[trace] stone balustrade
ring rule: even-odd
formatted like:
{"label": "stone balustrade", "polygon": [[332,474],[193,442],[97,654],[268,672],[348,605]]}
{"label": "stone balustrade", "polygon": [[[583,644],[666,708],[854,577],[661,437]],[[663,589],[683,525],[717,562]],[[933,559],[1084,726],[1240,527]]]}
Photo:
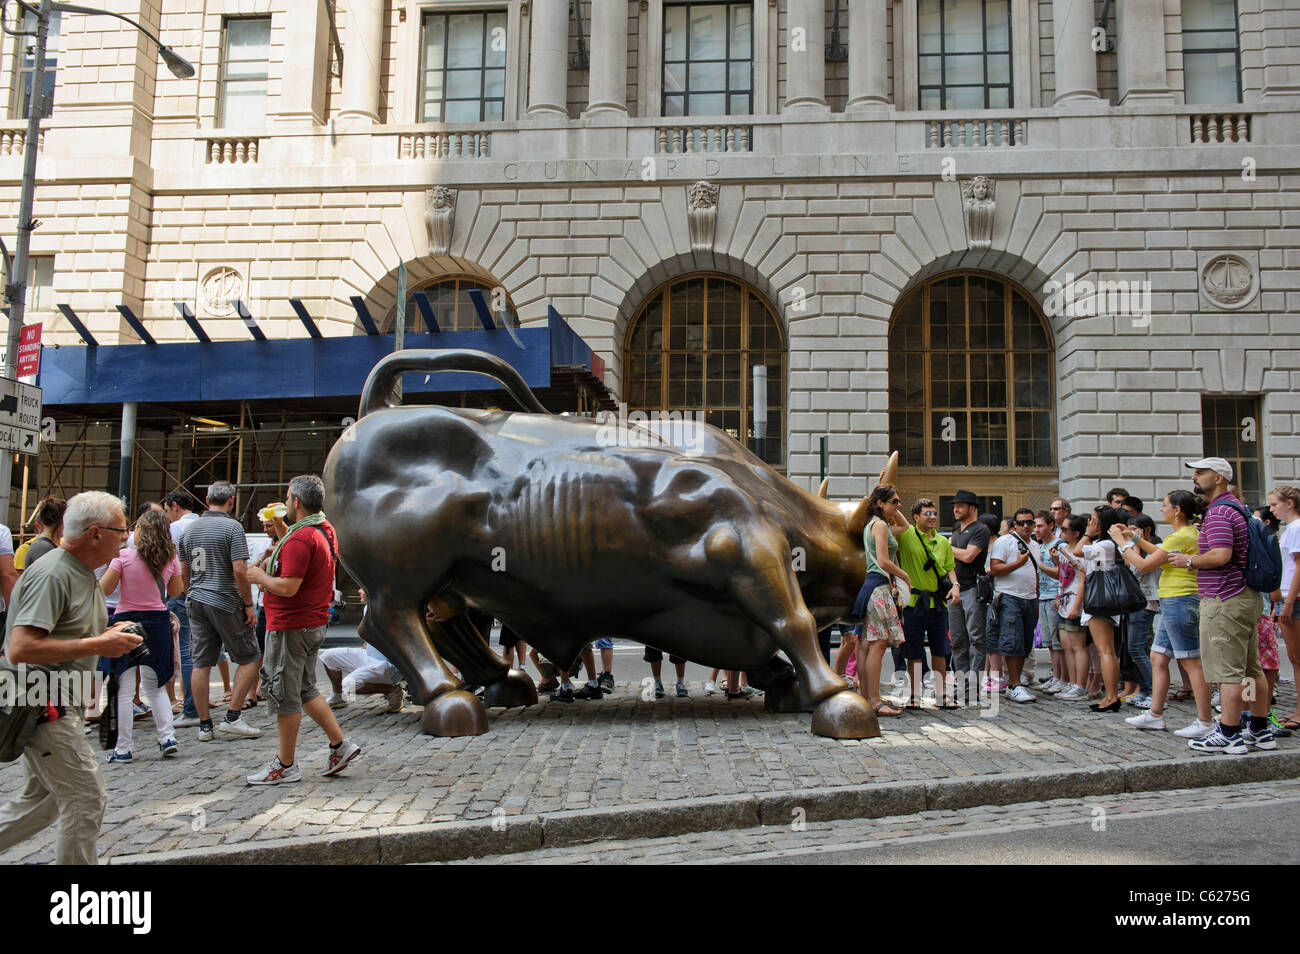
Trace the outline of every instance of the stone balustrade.
{"label": "stone balustrade", "polygon": [[259,139],[255,137],[241,137],[237,138],[208,138],[205,153],[206,165],[237,165],[254,164],[258,162]]}

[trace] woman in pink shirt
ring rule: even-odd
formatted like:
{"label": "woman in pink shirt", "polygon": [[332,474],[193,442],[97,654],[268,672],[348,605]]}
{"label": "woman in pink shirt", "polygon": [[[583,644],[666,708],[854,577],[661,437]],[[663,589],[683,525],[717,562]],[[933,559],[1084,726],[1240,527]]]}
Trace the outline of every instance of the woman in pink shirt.
{"label": "woman in pink shirt", "polygon": [[[120,600],[111,622],[134,621],[143,626],[149,654],[140,669],[140,691],[151,707],[160,752],[164,757],[174,757],[178,751],[174,735],[172,712],[165,688],[173,677],[175,666],[170,620],[165,598],[181,595],[183,584],[177,553],[165,514],[150,510],[140,517],[135,526],[135,547],[123,549],[110,563],[100,582],[105,594],[111,593],[120,585]],[[133,699],[136,681],[135,662],[127,655],[114,659],[100,659],[100,670],[118,676],[117,706],[118,734],[115,750],[108,758],[109,762],[132,762]]]}

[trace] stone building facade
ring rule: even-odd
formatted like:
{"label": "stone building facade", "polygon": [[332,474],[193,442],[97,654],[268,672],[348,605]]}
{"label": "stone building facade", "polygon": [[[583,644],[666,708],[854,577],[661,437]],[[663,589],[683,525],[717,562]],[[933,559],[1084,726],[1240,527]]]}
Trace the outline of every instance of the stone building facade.
{"label": "stone building facade", "polygon": [[[65,15],[58,40],[53,108],[41,140],[33,254],[52,259],[33,320],[45,320],[47,344],[78,341],[53,304],[69,304],[103,344],[136,340],[115,306],[128,304],[159,341],[193,340],[174,303],[189,302],[213,339],[248,337],[230,300],[244,300],[270,338],[305,335],[287,300],[300,298],[328,336],[361,333],[350,298],[360,295],[385,330],[392,324],[400,264],[411,290],[463,282],[501,291],[521,325],[544,322],[552,305],[605,360],[607,385],[633,408],[698,411],[753,442],[753,363],[767,368],[768,457],[804,487],[828,472],[833,496],[860,494],[891,450],[902,450],[904,496],[975,489],[1007,508],[1064,496],[1089,502],[1117,483],[1148,500],[1187,481],[1180,460],[1218,451],[1238,461],[1249,494],[1300,474],[1300,8],[1284,0],[811,0],[681,3],[659,0],[164,0],[112,0],[111,9],[136,17],[197,64],[196,78],[179,81],[160,69],[148,43],[116,20]],[[21,163],[21,50],[9,48],[3,72],[13,119],[0,124],[0,226],[12,234]]]}

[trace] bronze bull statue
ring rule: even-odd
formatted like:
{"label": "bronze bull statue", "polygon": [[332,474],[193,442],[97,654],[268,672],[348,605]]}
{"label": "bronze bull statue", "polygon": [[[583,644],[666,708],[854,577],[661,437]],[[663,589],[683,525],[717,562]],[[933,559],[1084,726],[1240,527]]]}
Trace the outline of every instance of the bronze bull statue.
{"label": "bronze bull statue", "polygon": [[[588,642],[614,633],[713,668],[745,671],[775,711],[812,711],[812,732],[839,739],[879,736],[877,719],[865,700],[828,666],[818,650],[817,629],[848,616],[865,574],[863,539],[866,499],[848,516],[836,504],[798,488],[723,432],[704,423],[675,424],[677,447],[648,424],[619,430],[608,422],[548,414],[513,367],[488,353],[460,350],[409,350],[382,359],[368,376],[357,419],[331,450],[324,471],[327,513],[337,532],[340,559],[368,594],[369,608],[361,632],[401,670],[416,701],[425,705],[422,727],[436,735],[479,734],[488,728],[483,702],[463,688],[449,661],[469,684],[483,685],[487,705],[528,705],[538,700],[528,675],[508,668],[460,609],[469,606],[496,617],[563,669],[572,666]],[[402,372],[470,371],[494,377],[530,413],[387,404]],[[430,603],[446,618],[429,625],[424,611]]]}

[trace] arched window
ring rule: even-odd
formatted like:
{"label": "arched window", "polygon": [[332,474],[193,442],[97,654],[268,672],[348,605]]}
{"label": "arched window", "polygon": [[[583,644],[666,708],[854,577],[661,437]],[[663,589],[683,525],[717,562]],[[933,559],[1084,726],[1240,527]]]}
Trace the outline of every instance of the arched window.
{"label": "arched window", "polygon": [[939,277],[914,290],[896,310],[890,333],[889,364],[889,408],[891,441],[904,467],[1050,468],[1055,466],[1053,423],[1053,348],[1046,325],[1034,303],[1012,283],[987,274],[967,273]]}
{"label": "arched window", "polygon": [[[408,295],[405,310],[405,329],[406,333],[429,332],[414,296],[417,291],[426,294],[440,332],[483,329],[469,292],[473,290],[481,291],[495,324],[499,322],[496,305],[504,304],[506,319],[511,327],[518,327],[518,319],[513,305],[502,289],[494,287],[480,280],[469,278],[441,278],[412,290]],[[388,329],[392,329],[396,311],[389,315]]]}
{"label": "arched window", "polygon": [[686,278],[662,287],[648,300],[631,324],[624,356],[626,379],[624,390],[629,410],[703,412],[705,420],[729,433],[751,449],[755,449],[751,395],[754,365],[767,367],[767,432],[761,456],[772,465],[784,468],[785,343],[776,316],[758,293],[737,280],[710,275]]}

